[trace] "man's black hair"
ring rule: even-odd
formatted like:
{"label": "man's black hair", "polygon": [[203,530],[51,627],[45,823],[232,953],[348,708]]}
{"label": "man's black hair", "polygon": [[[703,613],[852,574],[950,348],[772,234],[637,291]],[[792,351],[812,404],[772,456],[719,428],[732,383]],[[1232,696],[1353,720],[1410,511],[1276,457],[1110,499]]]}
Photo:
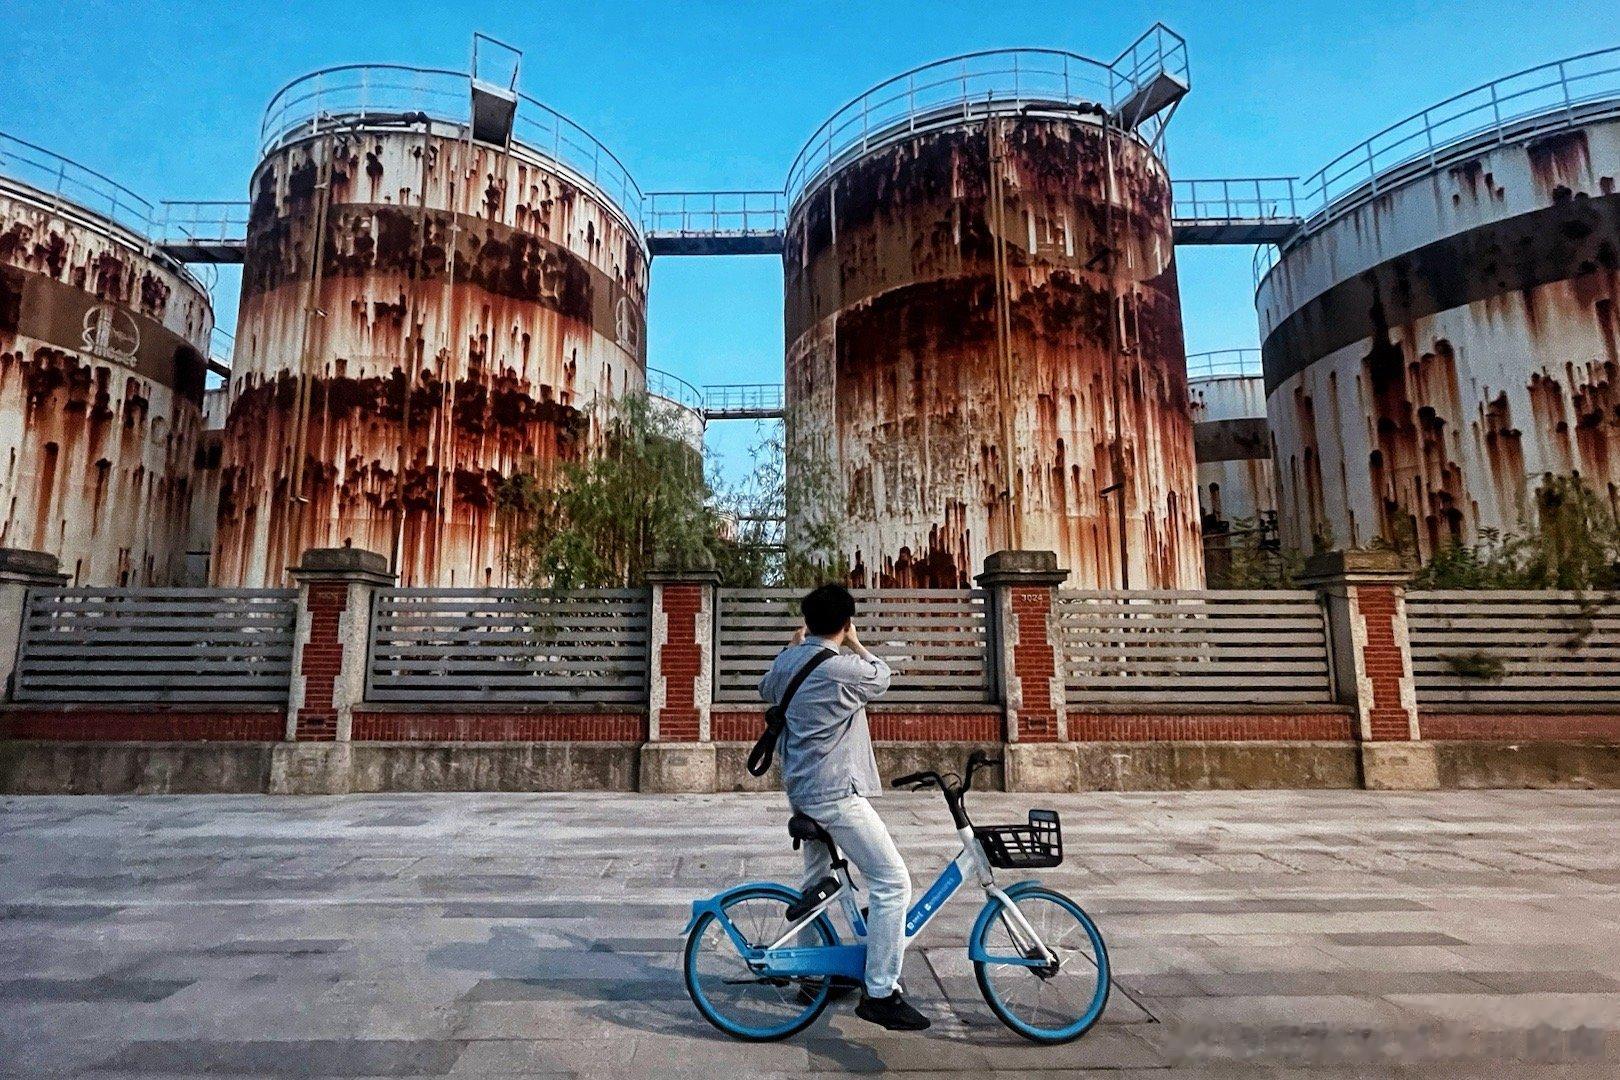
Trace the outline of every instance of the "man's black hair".
{"label": "man's black hair", "polygon": [[830,583],[819,586],[803,597],[800,606],[808,631],[815,636],[827,636],[840,632],[853,617],[856,609],[855,601],[848,589],[840,585]]}

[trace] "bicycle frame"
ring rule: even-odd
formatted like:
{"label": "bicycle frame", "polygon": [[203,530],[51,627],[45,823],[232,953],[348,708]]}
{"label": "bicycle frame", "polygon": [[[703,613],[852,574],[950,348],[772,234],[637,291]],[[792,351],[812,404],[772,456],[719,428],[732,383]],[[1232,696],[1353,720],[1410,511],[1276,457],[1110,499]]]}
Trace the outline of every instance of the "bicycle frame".
{"label": "bicycle frame", "polygon": [[[867,928],[854,897],[854,887],[847,867],[839,869],[841,888],[786,928],[776,940],[762,949],[751,945],[725,916],[722,902],[729,892],[707,900],[695,902],[687,933],[703,913],[711,910],[751,969],[764,978],[818,978],[836,975],[859,982],[864,978]],[[1000,915],[1021,955],[1016,957],[975,956],[971,958],[1032,967],[1051,965],[1057,960],[1018,908],[1010,894],[996,885],[988,860],[970,826],[957,829],[963,847],[906,914],[905,937],[915,937],[967,879],[973,879],[989,897],[1001,901]],[[858,942],[838,945],[790,946],[785,945],[827,911],[836,902],[840,903]],[[1021,882],[1011,888],[1014,893],[1029,883]]]}

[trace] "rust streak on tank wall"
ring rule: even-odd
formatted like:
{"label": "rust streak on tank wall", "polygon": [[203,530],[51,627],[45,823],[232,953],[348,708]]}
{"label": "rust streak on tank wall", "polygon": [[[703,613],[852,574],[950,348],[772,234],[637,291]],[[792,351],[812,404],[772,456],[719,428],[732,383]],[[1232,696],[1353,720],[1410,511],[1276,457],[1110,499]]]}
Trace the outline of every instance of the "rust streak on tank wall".
{"label": "rust streak on tank wall", "polygon": [[[942,587],[966,586],[988,552],[1012,545],[1056,550],[1075,587],[1119,584],[1121,546],[1109,486],[1123,480],[1132,586],[1193,587],[1202,582],[1197,503],[1177,287],[1170,236],[1169,185],[1162,166],[1139,142],[1084,120],[1003,117],[900,140],[846,165],[791,208],[785,248],[787,371],[790,459],[824,462],[835,484],[822,511],[847,521],[843,545],[857,585]],[[1006,252],[1006,304],[1013,382],[1005,388],[998,361],[996,223]],[[1117,173],[1109,196],[1105,139],[1112,139]],[[998,186],[1006,204],[999,214],[989,205]]]}
{"label": "rust streak on tank wall", "polygon": [[545,476],[594,448],[590,406],[645,387],[646,261],[639,237],[615,207],[529,151],[470,145],[444,124],[426,130],[327,133],[274,151],[255,172],[236,366],[221,477],[221,512],[212,574],[219,583],[275,583],[307,547],[351,544],[390,554],[405,585],[480,586],[513,584],[507,559],[517,523],[499,505],[504,481],[522,472]]}
{"label": "rust streak on tank wall", "polygon": [[143,241],[86,213],[67,216],[49,210],[50,200],[11,180],[0,186],[0,545],[54,553],[73,583],[85,585],[169,585],[184,580],[186,536],[192,504],[191,469],[201,416],[206,344],[213,324],[207,296],[194,280],[146,254]]}

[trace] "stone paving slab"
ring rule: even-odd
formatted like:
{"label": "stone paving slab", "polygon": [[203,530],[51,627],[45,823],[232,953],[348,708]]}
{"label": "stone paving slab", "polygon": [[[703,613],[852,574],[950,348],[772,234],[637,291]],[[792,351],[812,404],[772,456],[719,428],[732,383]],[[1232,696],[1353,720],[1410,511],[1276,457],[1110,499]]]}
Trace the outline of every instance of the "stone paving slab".
{"label": "stone paving slab", "polygon": [[[961,945],[979,904],[969,887],[933,922],[906,960],[907,991],[937,1022],[926,1036],[894,1035],[857,1020],[844,1002],[793,1041],[762,1046],[732,1042],[701,1022],[680,981],[680,931],[693,898],[743,879],[797,877],[781,797],[582,794],[383,795],[325,799],[236,796],[0,799],[0,1075],[118,1078],[426,1076],[762,1077],[889,1072],[920,1076],[1335,1077],[1620,1076],[1620,795],[1610,792],[1385,793],[1326,791],[973,796],[979,821],[1021,820],[1031,804],[1063,813],[1066,864],[1039,875],[1092,910],[1110,944],[1116,984],[1102,1023],[1082,1040],[1057,1049],[1028,1044],[1001,1026],[983,1003]],[[956,847],[937,794],[895,795],[879,803],[922,888]]]}

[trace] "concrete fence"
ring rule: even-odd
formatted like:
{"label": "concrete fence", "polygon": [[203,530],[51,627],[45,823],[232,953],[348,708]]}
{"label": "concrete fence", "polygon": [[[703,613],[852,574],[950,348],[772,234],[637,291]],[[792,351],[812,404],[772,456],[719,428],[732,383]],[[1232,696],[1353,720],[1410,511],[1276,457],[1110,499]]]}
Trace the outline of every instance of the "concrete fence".
{"label": "concrete fence", "polygon": [[[307,552],[288,591],[66,589],[48,556],[0,551],[0,671],[8,691],[0,722],[0,790],[212,790],[341,791],[433,788],[723,790],[763,787],[741,765],[763,722],[756,681],[797,624],[796,591],[721,589],[713,573],[660,573],[642,590],[521,591],[399,589],[381,556],[348,548]],[[1304,589],[1269,591],[1070,591],[1050,552],[1000,552],[989,558],[974,590],[859,592],[863,638],[896,667],[893,691],[869,711],[884,768],[955,767],[975,747],[1003,753],[1007,787],[1034,790],[1195,787],[1620,784],[1620,599],[1589,594],[1411,592],[1401,567],[1387,553],[1339,552],[1313,559]]]}

